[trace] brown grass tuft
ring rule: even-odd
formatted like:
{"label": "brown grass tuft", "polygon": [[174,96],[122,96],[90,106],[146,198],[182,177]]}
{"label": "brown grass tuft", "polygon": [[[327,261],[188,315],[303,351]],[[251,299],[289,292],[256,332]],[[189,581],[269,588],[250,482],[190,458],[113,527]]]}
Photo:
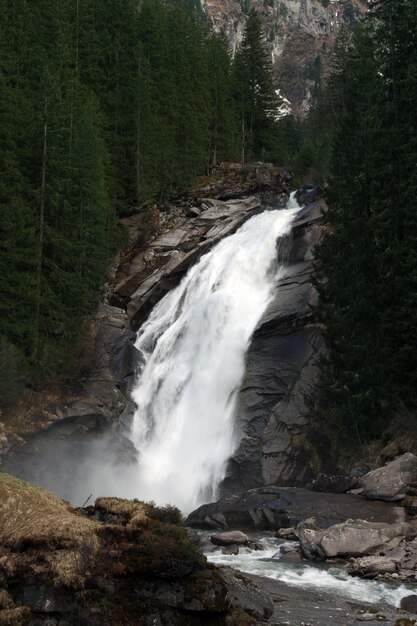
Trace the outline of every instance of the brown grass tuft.
{"label": "brown grass tuft", "polygon": [[14,602],[12,598],[6,590],[0,589],[0,610],[13,608],[12,607],[14,606]]}
{"label": "brown grass tuft", "polygon": [[135,524],[140,520],[145,520],[147,516],[146,513],[146,505],[141,502],[133,500],[127,500],[113,497],[103,497],[96,500],[95,506],[100,514],[109,515],[126,521],[127,522],[135,520]]}
{"label": "brown grass tuft", "polygon": [[30,622],[31,612],[28,607],[18,607],[20,608],[10,609],[0,611],[0,626],[27,626]]}
{"label": "brown grass tuft", "polygon": [[99,546],[95,532],[98,526],[98,522],[86,518],[78,514],[67,504],[49,492],[45,490],[4,473],[0,473],[0,544],[15,550],[22,550],[29,547],[62,548],[66,549],[74,547],[93,550]]}

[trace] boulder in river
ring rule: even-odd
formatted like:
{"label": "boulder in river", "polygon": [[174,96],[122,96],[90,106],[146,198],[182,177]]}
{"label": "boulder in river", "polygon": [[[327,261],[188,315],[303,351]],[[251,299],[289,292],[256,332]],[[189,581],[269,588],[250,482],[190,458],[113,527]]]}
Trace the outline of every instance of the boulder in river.
{"label": "boulder in river", "polygon": [[410,595],[401,599],[400,606],[401,609],[406,611],[408,612],[417,613],[417,595]]}
{"label": "boulder in river", "polygon": [[372,579],[382,575],[393,574],[397,572],[397,564],[392,560],[383,556],[367,556],[351,560],[345,567],[345,569],[350,576]]}
{"label": "boulder in river", "polygon": [[325,529],[313,528],[302,525],[296,529],[303,551],[309,557],[333,558],[340,557],[361,556],[380,553],[390,548],[398,546],[403,539],[411,539],[417,535],[417,531],[410,525],[406,523],[389,524],[373,522],[358,519],[356,520],[348,520],[344,523],[335,525]]}
{"label": "boulder in river", "polygon": [[362,483],[364,494],[368,499],[392,501],[402,500],[406,496],[409,486],[417,482],[417,457],[411,453],[406,453],[392,461],[385,466],[376,469],[363,476]]}
{"label": "boulder in river", "polygon": [[212,535],[210,539],[213,544],[219,546],[242,545],[247,545],[249,541],[248,536],[242,532],[237,530],[238,531],[231,531]]}

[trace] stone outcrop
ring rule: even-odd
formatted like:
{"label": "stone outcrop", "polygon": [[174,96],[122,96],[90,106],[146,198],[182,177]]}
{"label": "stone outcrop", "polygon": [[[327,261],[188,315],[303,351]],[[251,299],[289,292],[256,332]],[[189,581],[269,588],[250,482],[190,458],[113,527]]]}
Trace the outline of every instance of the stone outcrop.
{"label": "stone outcrop", "polygon": [[370,522],[360,519],[350,519],[343,523],[334,525],[325,529],[319,529],[311,525],[300,525],[296,530],[303,552],[310,558],[314,557],[327,558],[358,556],[363,556],[371,554],[379,554],[385,550],[399,545],[405,539],[411,539],[415,537],[417,532],[413,527],[406,523],[388,524],[384,522]]}
{"label": "stone outcrop", "polygon": [[0,623],[16,626],[68,625],[91,626],[141,626],[169,624],[197,626],[203,623],[234,624],[249,626],[269,617],[275,608],[267,593],[245,576],[227,568],[217,568],[207,563],[196,542],[179,523],[179,512],[171,507],[159,509],[145,503],[109,498],[101,498],[94,507],[78,512],[51,493],[5,474],[0,474]]}
{"label": "stone outcrop", "polygon": [[294,221],[292,237],[282,244],[279,253],[287,262],[285,274],[279,283],[274,297],[257,326],[247,354],[245,375],[238,398],[237,413],[237,426],[240,442],[229,464],[226,477],[222,484],[221,493],[226,494],[268,484],[296,486],[309,484],[321,469],[326,469],[326,455],[329,449],[328,442],[311,427],[309,397],[316,395],[318,379],[318,362],[325,349],[322,328],[315,322],[313,309],[317,302],[317,293],[312,283],[313,266],[313,252],[322,235],[322,214],[325,209],[324,202],[319,200],[301,209]]}
{"label": "stone outcrop", "polygon": [[192,527],[205,528],[230,528],[276,530],[281,527],[288,528],[296,526],[308,517],[314,517],[318,528],[324,528],[359,517],[370,522],[395,524],[404,522],[404,509],[393,504],[368,500],[351,494],[343,494],[319,493],[299,488],[285,488],[270,486],[223,498],[214,503],[203,505],[189,515],[186,523]]}
{"label": "stone outcrop", "polygon": [[287,171],[266,164],[244,165],[235,164],[228,167],[218,176],[214,176],[204,185],[193,191],[190,198],[183,205],[173,210],[159,211],[157,221],[160,225],[156,235],[143,246],[135,245],[142,232],[142,218],[140,214],[122,221],[130,234],[132,248],[124,254],[115,278],[115,283],[109,295],[109,303],[127,311],[132,328],[136,330],[146,318],[156,303],[171,289],[177,285],[188,270],[200,257],[223,238],[233,233],[248,219],[266,208],[261,205],[263,195],[271,195],[275,204],[284,206],[288,197],[291,174]]}
{"label": "stone outcrop", "polygon": [[411,453],[406,453],[382,467],[376,469],[368,473],[362,477],[361,483],[364,490],[364,494],[367,498],[379,500],[395,501],[404,499],[410,486],[417,485],[417,457]]}
{"label": "stone outcrop", "polygon": [[329,63],[334,42],[341,29],[351,30],[356,20],[365,15],[368,9],[366,0],[281,0],[277,1],[254,0],[244,3],[239,0],[202,0],[202,5],[217,30],[224,30],[234,52],[242,39],[246,16],[244,11],[251,7],[257,8],[263,23],[277,79],[277,83],[285,100],[281,109],[292,111],[295,115],[303,116],[310,107],[314,97],[314,90],[329,73]]}

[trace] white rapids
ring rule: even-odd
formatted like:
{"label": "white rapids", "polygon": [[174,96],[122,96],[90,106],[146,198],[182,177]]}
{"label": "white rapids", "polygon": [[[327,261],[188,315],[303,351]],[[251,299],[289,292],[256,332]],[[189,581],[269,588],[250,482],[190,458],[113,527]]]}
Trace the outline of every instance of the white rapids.
{"label": "white rapids", "polygon": [[[341,567],[334,566],[330,567],[313,565],[310,561],[294,565],[281,562],[277,556],[279,546],[283,544],[282,540],[264,534],[250,537],[263,545],[263,551],[254,551],[241,547],[239,555],[231,556],[222,555],[220,549],[206,552],[207,560],[220,565],[227,565],[244,572],[274,579],[301,589],[326,592],[342,597],[373,604],[377,604],[382,602],[398,607],[402,598],[413,592],[410,586],[365,580],[349,576]],[[207,539],[210,533],[202,533]],[[292,542],[283,542],[290,545]]]}
{"label": "white rapids", "polygon": [[277,240],[289,233],[298,206],[292,199],[287,210],[266,211],[251,218],[234,234],[224,239],[191,268],[179,286],[167,294],[154,309],[149,318],[139,331],[136,346],[144,356],[145,363],[132,394],[137,407],[133,426],[132,439],[139,452],[139,460],[132,478],[137,498],[151,499],[160,504],[173,503],[185,512],[215,498],[217,486],[223,477],[226,465],[236,446],[234,423],[235,400],[245,370],[245,355],[257,323],[269,302],[279,279],[285,271],[285,265],[277,263]]}

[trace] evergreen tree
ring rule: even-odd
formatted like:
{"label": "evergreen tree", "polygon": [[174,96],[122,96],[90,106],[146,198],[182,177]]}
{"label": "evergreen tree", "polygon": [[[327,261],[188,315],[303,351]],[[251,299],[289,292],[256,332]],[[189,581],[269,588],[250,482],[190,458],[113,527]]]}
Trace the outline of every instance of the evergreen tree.
{"label": "evergreen tree", "polygon": [[351,43],[341,46],[329,91],[338,114],[331,167],[328,220],[330,227],[318,255],[322,280],[319,286],[322,300],[322,317],[327,325],[331,350],[330,361],[324,375],[332,410],[347,433],[352,426],[360,437],[374,435],[399,406],[414,407],[417,363],[414,347],[417,336],[417,275],[415,191],[417,180],[414,159],[416,145],[417,117],[413,101],[417,89],[416,36],[410,20],[417,17],[417,5],[411,1],[378,0],[372,3],[372,11],[365,27],[358,29]]}
{"label": "evergreen tree", "polygon": [[273,76],[271,59],[258,13],[253,8],[249,13],[246,23],[242,43],[235,56],[233,67],[234,84],[238,126],[237,133],[241,150],[241,157],[242,161],[250,160],[256,157],[267,157],[271,152],[271,138],[274,134],[274,124],[277,114],[279,101],[276,91]]}

